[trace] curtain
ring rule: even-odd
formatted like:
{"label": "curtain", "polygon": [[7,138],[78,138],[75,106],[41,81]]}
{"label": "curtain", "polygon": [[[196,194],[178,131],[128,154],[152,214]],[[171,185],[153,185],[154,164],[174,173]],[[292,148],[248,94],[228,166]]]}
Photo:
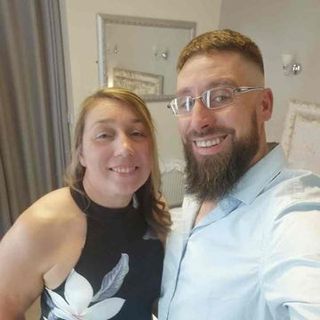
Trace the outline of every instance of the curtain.
{"label": "curtain", "polygon": [[63,185],[63,174],[69,155],[70,146],[69,137],[67,100],[60,8],[58,0],[0,0],[0,161],[0,238],[16,219],[21,212],[39,197],[52,190]]}

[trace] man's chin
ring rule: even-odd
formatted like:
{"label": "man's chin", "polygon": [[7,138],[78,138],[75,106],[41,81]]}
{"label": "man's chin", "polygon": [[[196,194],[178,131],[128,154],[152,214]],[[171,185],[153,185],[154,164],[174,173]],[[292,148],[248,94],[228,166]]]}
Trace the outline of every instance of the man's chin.
{"label": "man's chin", "polygon": [[210,161],[210,163],[220,162],[222,158],[223,159],[226,158],[228,154],[227,152],[218,152],[220,153],[208,154],[197,154],[193,153],[193,156],[196,161],[198,165],[205,165],[206,162]]}

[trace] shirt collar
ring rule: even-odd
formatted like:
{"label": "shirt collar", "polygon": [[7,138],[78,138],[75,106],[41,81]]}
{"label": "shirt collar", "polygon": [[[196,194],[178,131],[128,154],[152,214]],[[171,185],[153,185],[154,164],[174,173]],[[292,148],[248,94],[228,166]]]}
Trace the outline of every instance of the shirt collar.
{"label": "shirt collar", "polygon": [[[240,205],[242,203],[247,205],[253,202],[266,186],[267,184],[277,176],[286,164],[285,156],[281,146],[279,145],[270,150],[268,154],[266,155],[247,171],[230,193],[219,202],[216,208],[207,214],[196,227],[200,227],[209,223],[219,220],[227,215]],[[198,211],[201,204],[194,195],[185,195],[182,208],[183,210],[183,227],[180,229],[187,233],[191,230]]]}
{"label": "shirt collar", "polygon": [[244,175],[230,193],[229,196],[233,197],[237,199],[246,204],[250,204],[258,195],[265,187],[268,182],[272,180],[275,176],[279,174],[286,164],[286,160],[284,152],[281,146],[277,145],[265,156],[261,159],[244,174]]}

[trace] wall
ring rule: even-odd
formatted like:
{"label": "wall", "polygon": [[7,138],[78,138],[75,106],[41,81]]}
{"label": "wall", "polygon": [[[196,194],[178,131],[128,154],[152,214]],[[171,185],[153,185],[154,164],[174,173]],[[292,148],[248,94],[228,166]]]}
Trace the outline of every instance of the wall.
{"label": "wall", "polygon": [[[196,22],[197,24],[197,34],[216,28],[218,24],[221,0],[203,0],[195,2],[194,0],[164,0],[160,1],[148,0],[92,0],[88,1],[70,0],[60,0],[65,10],[64,15],[66,19],[66,33],[69,56],[67,63],[70,67],[70,91],[72,95],[72,103],[74,107],[74,113],[78,112],[78,106],[84,98],[95,90],[98,86],[97,49],[96,20],[96,13],[102,13],[146,17],[164,19],[182,20]],[[157,128],[160,159],[163,161],[174,158],[182,158],[181,148],[175,120],[166,107],[166,102],[148,103],[148,104],[156,123]]]}
{"label": "wall", "polygon": [[[273,90],[275,99],[274,108],[274,114],[272,120],[268,123],[267,130],[269,141],[280,141],[289,99],[297,99],[310,102],[320,103],[320,92],[319,88],[320,78],[320,63],[318,62],[320,47],[318,32],[320,28],[320,0],[241,0],[237,1],[231,0],[223,0],[221,7],[219,28],[230,28],[247,34],[259,45],[264,55],[267,83]],[[291,53],[296,55],[297,59],[302,65],[303,70],[300,75],[289,77],[284,75],[281,68],[281,53]]]}

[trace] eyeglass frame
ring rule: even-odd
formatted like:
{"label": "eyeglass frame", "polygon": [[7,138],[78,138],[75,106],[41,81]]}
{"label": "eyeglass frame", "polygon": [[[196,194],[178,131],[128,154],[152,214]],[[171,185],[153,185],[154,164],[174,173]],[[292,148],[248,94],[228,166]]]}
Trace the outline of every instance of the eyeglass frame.
{"label": "eyeglass frame", "polygon": [[[177,97],[173,99],[168,103],[167,108],[171,109],[171,110],[175,116],[177,116],[190,115],[192,111],[195,104],[195,100],[200,99],[202,103],[207,109],[212,110],[218,110],[226,107],[232,103],[235,95],[239,95],[250,92],[263,90],[266,88],[257,86],[255,87],[243,86],[239,86],[241,87],[217,87],[206,90],[202,92],[199,96],[195,97],[189,96],[185,96]],[[226,89],[231,90],[232,96],[231,101],[227,102],[227,103],[217,107],[213,107],[213,108],[207,105],[206,98],[205,100],[204,95],[210,92],[217,90],[221,90],[222,89]],[[173,103],[176,103],[177,99],[181,99],[182,98],[190,98],[192,102],[192,104],[190,108],[190,110],[186,110],[186,112],[180,113],[177,112],[177,108],[173,107]]]}

